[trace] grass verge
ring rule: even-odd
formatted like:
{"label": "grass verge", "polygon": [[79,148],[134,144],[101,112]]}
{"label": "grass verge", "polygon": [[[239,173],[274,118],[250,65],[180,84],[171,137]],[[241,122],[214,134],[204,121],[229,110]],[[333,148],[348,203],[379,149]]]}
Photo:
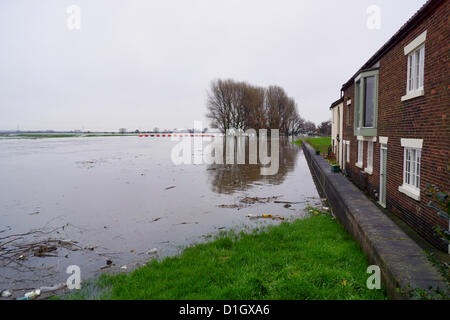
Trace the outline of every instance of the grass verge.
{"label": "grass verge", "polygon": [[303,141],[307,141],[315,150],[319,150],[322,155],[324,155],[328,153],[328,149],[331,144],[331,137],[317,137],[315,138],[303,138],[294,142],[296,144],[301,145]]}
{"label": "grass verge", "polygon": [[92,295],[92,282],[77,293],[62,297],[68,299],[300,299],[387,299],[383,290],[369,290],[366,286],[368,261],[357,244],[332,217],[315,209],[311,210],[314,214],[309,218],[266,228],[249,233],[223,233],[214,241],[204,244],[198,244],[188,248],[179,256],[166,258],[161,261],[153,261],[129,274],[103,275],[94,281],[96,294]]}

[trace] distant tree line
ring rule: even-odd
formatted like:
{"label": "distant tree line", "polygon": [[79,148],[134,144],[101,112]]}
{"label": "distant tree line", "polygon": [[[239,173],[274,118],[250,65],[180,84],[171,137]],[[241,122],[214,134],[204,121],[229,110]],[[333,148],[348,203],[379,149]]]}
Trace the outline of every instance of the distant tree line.
{"label": "distant tree line", "polygon": [[316,132],[317,130],[318,134],[325,136],[329,136],[331,135],[332,127],[331,121],[324,121],[318,126]]}
{"label": "distant tree line", "polygon": [[267,88],[251,85],[246,82],[240,82],[229,79],[225,80],[218,79],[211,82],[207,97],[207,117],[210,119],[212,127],[217,128],[224,132],[232,128],[245,130],[250,129],[279,129],[281,135],[286,135],[313,134],[317,132],[316,126],[312,121],[307,121],[299,115],[295,100],[287,95],[283,88],[276,86],[270,86]]}

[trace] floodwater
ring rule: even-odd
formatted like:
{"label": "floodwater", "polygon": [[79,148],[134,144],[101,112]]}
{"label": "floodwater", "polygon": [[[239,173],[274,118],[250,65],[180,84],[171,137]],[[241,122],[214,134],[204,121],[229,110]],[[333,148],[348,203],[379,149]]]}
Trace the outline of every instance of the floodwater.
{"label": "floodwater", "polygon": [[[169,138],[129,137],[92,137],[33,139],[0,139],[0,289],[13,290],[13,296],[23,295],[26,290],[63,283],[70,276],[65,271],[70,264],[80,266],[82,279],[88,279],[105,272],[127,272],[151,259],[177,254],[186,246],[207,240],[221,231],[250,229],[261,226],[280,223],[280,219],[249,219],[248,215],[270,214],[283,216],[287,221],[305,217],[305,206],[319,204],[320,200],[301,149],[288,141],[280,140],[280,169],[275,176],[261,176],[259,165],[173,165],[170,152],[176,143]],[[52,251],[46,252],[47,247],[38,245],[49,239],[63,240],[73,245],[55,247]],[[274,201],[298,202],[287,208],[282,204]],[[241,202],[246,197],[260,197],[257,201]],[[150,250],[157,248],[157,255]]]}

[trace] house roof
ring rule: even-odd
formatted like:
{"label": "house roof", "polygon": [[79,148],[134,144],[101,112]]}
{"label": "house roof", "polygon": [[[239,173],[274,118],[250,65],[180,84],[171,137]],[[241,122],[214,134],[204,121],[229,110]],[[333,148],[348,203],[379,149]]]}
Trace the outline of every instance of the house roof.
{"label": "house roof", "polygon": [[398,31],[366,62],[342,87],[342,91],[345,89],[352,84],[356,76],[362,71],[366,69],[370,68],[377,63],[379,59],[395,46],[398,42],[402,40],[406,34],[419,24],[422,20],[429,16],[434,10],[446,0],[428,0]]}
{"label": "house roof", "polygon": [[332,109],[341,103],[342,103],[344,98],[342,96],[341,98],[337,100],[331,104],[330,110]]}

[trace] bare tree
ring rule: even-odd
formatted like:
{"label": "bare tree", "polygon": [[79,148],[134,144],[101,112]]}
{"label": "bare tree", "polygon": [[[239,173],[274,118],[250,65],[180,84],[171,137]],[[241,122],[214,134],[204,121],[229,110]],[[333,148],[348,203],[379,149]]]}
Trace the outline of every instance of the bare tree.
{"label": "bare tree", "polygon": [[219,80],[212,81],[210,89],[208,93],[207,104],[208,112],[207,117],[212,121],[212,126],[218,128],[223,132],[224,132],[232,127],[232,99],[233,91],[232,84],[233,84],[232,80]]}
{"label": "bare tree", "polygon": [[244,130],[251,128],[257,130],[261,129],[266,128],[267,118],[264,106],[265,93],[264,88],[254,86],[246,84],[244,84],[244,92],[243,103],[245,115],[245,125]]}
{"label": "bare tree", "polygon": [[268,129],[281,129],[282,125],[282,117],[283,109],[287,101],[287,97],[284,91],[281,87],[275,86],[270,86],[266,91],[266,109],[268,120],[268,124],[267,122]]}
{"label": "bare tree", "polygon": [[306,121],[304,124],[304,133],[307,134],[315,134],[316,132],[316,126],[313,122],[309,121]]}
{"label": "bare tree", "polygon": [[307,122],[298,114],[297,107],[295,100],[287,95],[283,88],[276,86],[270,86],[266,88],[256,86],[243,82],[238,82],[230,79],[226,80],[218,79],[211,82],[210,88],[207,94],[207,117],[210,119],[212,128],[217,128],[224,132],[232,128],[246,130],[250,128],[257,130],[262,129],[279,129],[283,135],[293,135],[315,131],[316,127],[312,122]]}
{"label": "bare tree", "polygon": [[318,127],[318,132],[322,135],[327,135],[327,136],[331,135],[331,121],[329,120],[330,121],[325,121],[321,123]]}

